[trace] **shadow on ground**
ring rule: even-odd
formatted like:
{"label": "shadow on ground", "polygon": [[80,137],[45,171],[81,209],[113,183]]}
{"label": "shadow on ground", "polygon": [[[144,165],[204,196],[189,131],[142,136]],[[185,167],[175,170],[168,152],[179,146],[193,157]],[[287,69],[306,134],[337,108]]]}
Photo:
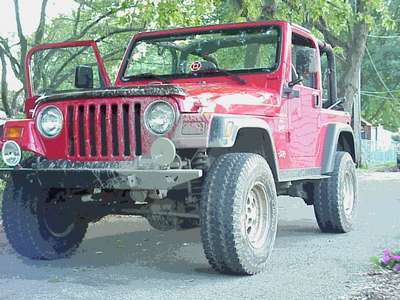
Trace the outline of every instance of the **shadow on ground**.
{"label": "shadow on ground", "polygon": [[[150,229],[146,221],[136,219],[125,218],[107,222],[103,222],[91,226],[86,239],[73,257],[54,261],[36,261],[18,257],[5,240],[4,233],[0,231],[0,279],[11,279],[16,278],[30,280],[46,280],[50,282],[61,282],[66,281],[91,286],[96,286],[126,284],[135,279],[140,280],[148,278],[154,280],[158,279],[185,280],[208,280],[213,277],[229,281],[240,279],[234,276],[222,276],[212,270],[205,259],[201,245],[199,229],[180,231],[161,232]],[[296,221],[280,221],[276,243],[277,251],[283,248],[294,247],[298,243],[306,243],[321,237],[314,221],[307,219],[301,219]]]}

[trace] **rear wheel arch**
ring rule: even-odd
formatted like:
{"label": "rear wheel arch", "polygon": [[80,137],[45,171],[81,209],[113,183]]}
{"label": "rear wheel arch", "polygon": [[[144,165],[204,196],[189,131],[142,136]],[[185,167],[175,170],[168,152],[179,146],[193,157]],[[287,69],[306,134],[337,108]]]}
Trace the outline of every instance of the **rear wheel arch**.
{"label": "rear wheel arch", "polygon": [[350,125],[342,123],[332,123],[327,125],[324,143],[323,149],[322,170],[322,174],[330,174],[334,169],[335,156],[338,151],[348,152],[351,156],[354,162],[357,162],[357,159],[355,149],[354,136],[353,131]]}
{"label": "rear wheel arch", "polygon": [[340,151],[347,152],[351,155],[354,162],[356,162],[357,161],[355,151],[355,146],[353,132],[343,131],[339,134],[337,145],[337,151]]}

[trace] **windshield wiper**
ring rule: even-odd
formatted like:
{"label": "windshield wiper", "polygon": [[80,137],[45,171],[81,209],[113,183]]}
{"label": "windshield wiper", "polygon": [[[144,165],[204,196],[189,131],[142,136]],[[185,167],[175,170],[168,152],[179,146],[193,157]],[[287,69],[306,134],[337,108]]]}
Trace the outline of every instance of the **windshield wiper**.
{"label": "windshield wiper", "polygon": [[246,84],[247,82],[248,81],[244,79],[238,75],[231,72],[227,70],[218,68],[217,71],[218,72],[222,73],[228,76],[229,76],[237,81],[242,84]]}
{"label": "windshield wiper", "polygon": [[139,79],[156,79],[162,82],[163,83],[168,83],[170,82],[166,80],[160,76],[152,73],[143,73],[139,74],[126,77],[130,80],[133,79],[141,80]]}
{"label": "windshield wiper", "polygon": [[216,73],[221,73],[228,76],[232,78],[238,82],[242,84],[246,84],[247,82],[248,81],[244,79],[240,77],[240,76],[233,73],[227,70],[219,68],[215,68],[217,69],[203,70],[198,71],[198,73],[205,73],[209,74]]}

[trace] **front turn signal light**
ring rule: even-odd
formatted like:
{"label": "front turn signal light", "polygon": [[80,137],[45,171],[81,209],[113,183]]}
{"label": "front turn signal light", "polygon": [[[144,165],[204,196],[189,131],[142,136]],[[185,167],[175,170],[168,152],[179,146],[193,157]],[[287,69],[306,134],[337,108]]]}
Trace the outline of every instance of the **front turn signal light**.
{"label": "front turn signal light", "polygon": [[23,127],[7,127],[5,133],[5,137],[8,141],[8,139],[14,139],[12,140],[19,139],[22,135]]}

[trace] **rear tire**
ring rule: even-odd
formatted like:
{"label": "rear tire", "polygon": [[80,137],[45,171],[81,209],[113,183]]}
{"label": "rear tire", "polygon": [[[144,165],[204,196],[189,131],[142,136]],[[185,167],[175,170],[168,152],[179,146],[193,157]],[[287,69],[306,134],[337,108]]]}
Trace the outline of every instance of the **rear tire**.
{"label": "rear tire", "polygon": [[24,180],[19,180],[15,183],[13,178],[10,178],[3,194],[3,204],[2,215],[4,228],[8,241],[17,253],[28,258],[35,259],[44,259],[49,260],[67,257],[73,254],[83,239],[87,229],[88,225],[87,221],[80,218],[76,211],[78,209],[65,207],[62,202],[67,203],[69,199],[63,201],[58,198],[49,190],[39,189],[36,182],[32,183]]}
{"label": "rear tire", "polygon": [[334,170],[330,178],[321,180],[319,183],[315,184],[314,191],[314,210],[318,225],[322,232],[337,233],[345,233],[351,231],[353,226],[353,220],[358,199],[358,192],[357,179],[355,165],[350,154],[346,152],[336,152]]}
{"label": "rear tire", "polygon": [[235,274],[254,274],[264,270],[273,248],[277,229],[277,196],[273,176],[267,162],[260,155],[247,153],[232,153],[220,156],[213,164],[208,173],[203,187],[200,208],[201,237],[205,254],[212,267],[219,272]]}

